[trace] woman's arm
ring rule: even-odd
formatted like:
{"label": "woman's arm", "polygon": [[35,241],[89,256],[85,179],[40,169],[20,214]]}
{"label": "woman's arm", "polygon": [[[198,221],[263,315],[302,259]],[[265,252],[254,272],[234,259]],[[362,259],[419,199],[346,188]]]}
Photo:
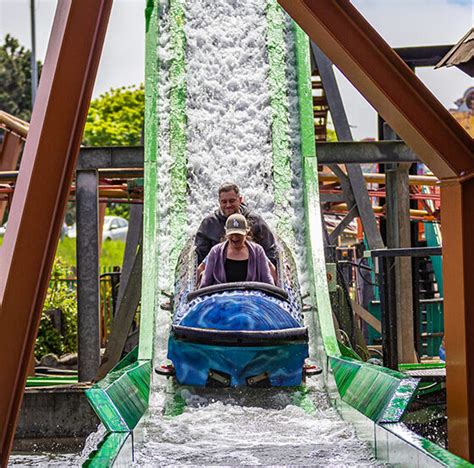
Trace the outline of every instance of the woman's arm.
{"label": "woman's arm", "polygon": [[205,268],[199,288],[202,288],[214,284],[214,270],[217,257],[215,248],[212,248],[207,257],[207,260],[205,264]]}

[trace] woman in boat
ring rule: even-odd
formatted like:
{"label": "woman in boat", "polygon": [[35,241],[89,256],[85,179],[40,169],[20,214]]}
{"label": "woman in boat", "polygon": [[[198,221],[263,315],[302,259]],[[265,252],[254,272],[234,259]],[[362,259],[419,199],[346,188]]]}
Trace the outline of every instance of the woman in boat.
{"label": "woman in boat", "polygon": [[269,265],[269,261],[264,250],[260,245],[250,241],[248,237],[249,229],[246,218],[240,214],[233,214],[227,218],[225,228],[226,240],[212,248],[207,258],[206,265],[200,287],[204,287],[216,284],[233,282],[252,281],[272,284],[275,285]]}

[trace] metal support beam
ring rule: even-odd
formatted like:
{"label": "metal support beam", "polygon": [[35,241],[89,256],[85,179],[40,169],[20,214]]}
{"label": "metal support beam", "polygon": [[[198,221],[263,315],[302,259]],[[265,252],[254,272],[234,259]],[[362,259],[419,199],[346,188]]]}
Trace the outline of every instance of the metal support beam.
{"label": "metal support beam", "polygon": [[132,268],[135,261],[136,253],[141,242],[143,231],[143,204],[138,205],[132,205],[130,209],[129,230],[128,228],[124,254],[121,274],[118,294],[117,297],[117,309],[119,308],[124,294],[125,288],[129,280]]}
{"label": "metal support beam", "polygon": [[356,9],[349,0],[277,0],[328,57],[364,96],[394,130],[430,168],[440,178],[452,177],[463,172],[474,171],[473,140],[454,118],[431,93],[412,71]]}
{"label": "metal support beam", "polygon": [[378,257],[376,260],[376,268],[378,275],[381,309],[382,340],[383,358],[383,365],[388,368],[398,371],[398,345],[397,322],[396,291],[395,262],[395,258],[391,257]]}
{"label": "metal support beam", "polygon": [[[337,136],[339,141],[352,141],[352,136],[340,93],[331,63],[321,50],[312,41],[311,46],[314,58],[319,72],[326,96]],[[347,165],[346,169],[350,184],[353,196],[364,231],[370,249],[378,249],[384,246],[368,194],[362,171],[359,165]]]}
{"label": "metal support beam", "polygon": [[78,374],[80,382],[90,381],[96,376],[100,363],[100,294],[99,263],[98,192],[98,181],[97,170],[77,171],[76,180],[76,215],[77,233],[76,246],[77,268],[78,334]]}
{"label": "metal support beam", "polygon": [[372,142],[331,142],[317,143],[318,153],[318,164],[328,165],[331,164],[350,164],[385,163],[419,162],[419,159],[405,143],[400,141],[374,141]]}
{"label": "metal support beam", "polygon": [[436,46],[422,46],[399,48],[395,48],[394,50],[400,57],[410,68],[421,67],[434,67],[451,49],[454,45],[438,45]]}
{"label": "metal support beam", "polygon": [[125,286],[122,300],[115,316],[110,337],[105,351],[103,359],[97,374],[96,380],[104,378],[111,369],[119,362],[122,355],[141,296],[142,266],[142,249],[141,245],[136,253],[128,281]]}
{"label": "metal support beam", "polygon": [[474,179],[463,181],[454,181],[441,186],[442,207],[448,207],[442,211],[443,261],[444,308],[445,332],[447,399],[448,427],[448,447],[450,451],[474,463],[474,303],[473,299],[474,283],[473,261],[474,257],[474,224],[472,218],[474,211]]}
{"label": "metal support beam", "polygon": [[357,214],[357,208],[355,204],[349,211],[346,215],[339,223],[334,230],[330,233],[329,238],[329,245],[337,245],[337,241],[339,236],[343,233],[344,229],[347,227]]}
{"label": "metal support beam", "polygon": [[[411,164],[395,164],[386,165],[386,210],[387,248],[411,248],[410,210],[409,181],[408,171]],[[408,258],[400,258],[395,260],[395,298],[398,356],[398,362],[407,363],[417,362],[414,344],[413,300],[412,289],[412,261]],[[397,136],[390,127],[384,124],[383,129],[383,138],[394,140]]]}
{"label": "metal support beam", "polygon": [[112,0],[64,0],[58,4],[30,125],[10,214],[8,227],[0,253],[0,354],[2,361],[0,368],[0,465],[7,465],[25,385],[28,367],[33,351],[55,253],[84,126],[112,4]]}
{"label": "metal support beam", "polygon": [[471,406],[474,401],[474,379],[469,375],[474,349],[471,342],[474,332],[472,302],[468,295],[474,290],[473,277],[470,265],[474,265],[474,250],[469,243],[473,238],[473,224],[471,218],[474,196],[472,177],[474,173],[474,141],[402,60],[348,0],[278,0],[283,7],[372,105],[384,119],[434,173],[438,178],[451,181],[455,188],[450,187],[442,190],[442,204],[449,207],[443,215],[443,241],[447,253],[444,259],[444,278],[449,284],[445,289],[446,340],[447,357],[447,374],[452,376],[448,383],[448,414],[451,421],[448,425],[449,445],[453,452],[474,462],[474,413]]}
{"label": "metal support beam", "polygon": [[143,146],[137,146],[129,147],[126,146],[122,147],[81,147],[77,165],[77,170],[117,168],[143,168],[144,152]]}
{"label": "metal support beam", "polygon": [[[387,248],[411,248],[410,216],[408,174],[408,169],[407,165],[390,164],[386,171],[386,211],[387,233]],[[400,258],[395,260],[394,266],[395,270],[395,301],[398,350],[398,362],[405,363],[411,363],[416,361],[414,341],[413,305],[412,286],[412,267],[410,258]]]}

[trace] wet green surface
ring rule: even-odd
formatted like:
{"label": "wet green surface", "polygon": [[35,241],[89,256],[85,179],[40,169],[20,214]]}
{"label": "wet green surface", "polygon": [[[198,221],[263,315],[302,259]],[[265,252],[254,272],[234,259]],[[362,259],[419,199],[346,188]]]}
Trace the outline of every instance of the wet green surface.
{"label": "wet green surface", "polygon": [[271,131],[273,163],[272,177],[274,201],[274,212],[277,218],[277,233],[290,245],[296,244],[291,220],[291,207],[289,198],[292,193],[291,182],[292,178],[291,161],[292,153],[290,145],[290,141],[288,89],[286,75],[286,65],[287,57],[285,41],[285,25],[283,11],[275,0],[270,0],[267,4],[266,11],[267,25],[266,42],[269,64],[268,82],[270,95],[270,102],[272,110]]}
{"label": "wet green surface", "polygon": [[173,276],[176,262],[180,252],[184,245],[187,224],[186,209],[187,179],[186,136],[186,126],[187,122],[186,111],[186,77],[185,56],[186,38],[184,28],[185,23],[184,0],[170,0],[171,34],[170,40],[172,53],[169,75],[170,79],[170,124],[169,147],[170,155],[173,162],[171,169],[171,192],[172,200],[170,216],[170,229],[172,246],[170,253],[170,262],[169,275]]}
{"label": "wet green surface", "polygon": [[416,391],[418,380],[409,378],[402,374],[388,369],[347,358],[338,358],[330,357],[331,366],[341,398],[373,421],[380,422],[398,422],[407,408]]}
{"label": "wet green surface", "polygon": [[129,432],[134,428],[144,413],[148,406],[148,400],[150,388],[150,383],[151,365],[150,361],[138,361],[118,370],[112,371],[103,379],[90,389],[86,391],[86,395],[93,408],[109,432]]}
{"label": "wet green surface", "polygon": [[128,433],[112,433],[107,435],[106,435],[96,450],[91,453],[87,461],[81,466],[89,468],[97,468],[112,467],[124,444],[131,435]]}
{"label": "wet green surface", "polygon": [[156,206],[157,174],[157,166],[158,138],[159,122],[157,113],[158,97],[158,34],[159,30],[158,21],[158,9],[154,0],[148,0],[146,8],[146,45],[145,64],[146,68],[145,89],[145,131],[144,154],[144,174],[143,251],[143,271],[148,273],[142,278],[142,291],[140,321],[139,358],[145,360],[151,360],[153,355],[153,343],[155,316],[156,287],[158,274],[157,249],[155,241],[156,228],[158,223]]}

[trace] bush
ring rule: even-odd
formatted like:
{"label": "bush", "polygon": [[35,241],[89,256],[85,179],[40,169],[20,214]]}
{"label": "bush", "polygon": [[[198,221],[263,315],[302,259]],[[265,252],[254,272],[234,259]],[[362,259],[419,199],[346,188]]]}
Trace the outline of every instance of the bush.
{"label": "bush", "polygon": [[[44,305],[35,347],[35,358],[40,359],[44,354],[53,353],[59,356],[65,353],[77,352],[77,296],[75,287],[71,288],[69,283],[63,280],[68,277],[69,271],[65,264],[60,258],[56,258],[53,268],[50,285]],[[46,312],[53,309],[60,309],[62,313],[63,326],[64,336],[53,326],[53,322]]]}

